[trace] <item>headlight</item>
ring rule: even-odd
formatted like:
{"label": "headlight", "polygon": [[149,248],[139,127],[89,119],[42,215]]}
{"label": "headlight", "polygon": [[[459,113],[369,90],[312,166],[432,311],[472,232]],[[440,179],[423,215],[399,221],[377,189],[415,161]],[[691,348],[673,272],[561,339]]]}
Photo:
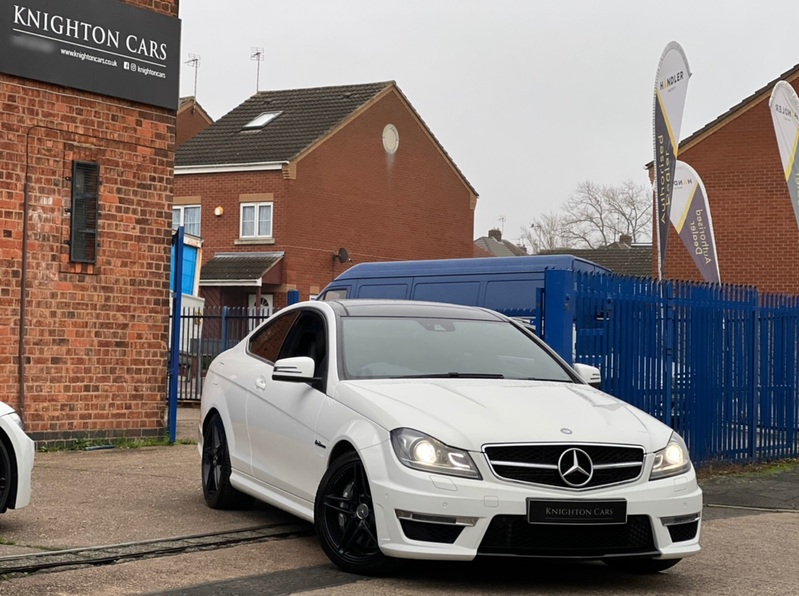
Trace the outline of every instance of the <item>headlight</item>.
{"label": "headlight", "polygon": [[423,433],[407,428],[401,428],[391,431],[391,440],[394,451],[400,462],[406,466],[417,470],[476,479],[481,479],[481,476],[468,452],[450,447]]}
{"label": "headlight", "polygon": [[677,433],[673,433],[667,445],[664,449],[655,452],[654,465],[650,476],[650,480],[660,479],[681,474],[686,472],[691,468],[691,464],[687,448],[684,441]]}

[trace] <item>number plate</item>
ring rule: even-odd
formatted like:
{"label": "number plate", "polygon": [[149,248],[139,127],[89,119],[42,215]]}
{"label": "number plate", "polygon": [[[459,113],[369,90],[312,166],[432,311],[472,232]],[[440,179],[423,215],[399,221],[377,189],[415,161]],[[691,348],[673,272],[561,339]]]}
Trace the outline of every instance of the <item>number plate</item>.
{"label": "number plate", "polygon": [[544,500],[527,498],[527,521],[532,524],[624,524],[627,520],[627,503],[625,499],[596,501],[580,500]]}

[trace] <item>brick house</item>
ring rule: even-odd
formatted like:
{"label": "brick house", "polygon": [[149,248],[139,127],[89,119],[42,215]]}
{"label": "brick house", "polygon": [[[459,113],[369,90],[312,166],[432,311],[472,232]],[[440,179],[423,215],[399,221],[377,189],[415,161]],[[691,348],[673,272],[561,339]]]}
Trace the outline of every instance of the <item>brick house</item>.
{"label": "brick house", "polygon": [[176,152],[174,209],[183,213],[175,220],[197,222],[185,231],[203,237],[203,260],[199,290],[207,306],[247,307],[257,304],[280,308],[286,305],[290,289],[298,291],[300,299],[309,299],[351,263],[368,261],[471,257],[474,251],[472,237],[477,194],[394,82],[259,92],[180,147]]}
{"label": "brick house", "polygon": [[182,145],[187,141],[212,124],[213,120],[209,114],[204,110],[194,97],[184,97],[180,99],[176,117],[176,139],[175,146],[176,148]]}
{"label": "brick house", "polygon": [[[171,108],[81,86],[57,83],[37,75],[8,74],[21,65],[2,63],[0,67],[0,212],[3,221],[0,254],[0,398],[17,409],[31,438],[44,443],[89,438],[162,436],[164,432],[169,288],[170,226],[177,91]],[[107,61],[103,67],[78,56],[74,37],[86,32],[72,25],[80,19],[107,47],[131,30],[153,33],[153,21],[173,32],[168,48],[179,54],[178,0],[109,0],[91,14],[79,3],[51,5],[54,0],[33,0],[24,7],[16,8],[15,36],[36,35],[34,30],[50,17],[49,37],[65,32],[64,38],[46,42],[66,49],[50,54],[48,61],[72,60],[54,76],[67,77],[87,72],[89,85],[107,85],[115,74],[130,79],[147,74],[130,72],[137,56],[124,63],[101,49],[87,49],[83,39],[81,51]],[[15,7],[3,1],[3,27]],[[99,27],[113,17],[116,24]]]}
{"label": "brick house", "polygon": [[[799,251],[799,233],[790,200],[768,104],[773,87],[780,80],[788,81],[794,88],[799,88],[799,64],[760,89],[702,128],[681,141],[679,145],[679,159],[691,165],[702,179],[706,188],[714,228],[721,279],[725,283],[757,286],[760,291],[799,294],[799,268],[792,266]],[[690,255],[674,229],[670,227],[664,271],[664,278],[702,281]],[[657,277],[657,251],[653,251],[652,274]]]}
{"label": "brick house", "polygon": [[653,254],[653,244],[633,244],[631,235],[621,234],[619,240],[604,246],[592,249],[578,249],[570,248],[541,250],[538,254],[546,255],[569,254],[598,264],[620,275],[639,277],[652,277],[651,269]]}

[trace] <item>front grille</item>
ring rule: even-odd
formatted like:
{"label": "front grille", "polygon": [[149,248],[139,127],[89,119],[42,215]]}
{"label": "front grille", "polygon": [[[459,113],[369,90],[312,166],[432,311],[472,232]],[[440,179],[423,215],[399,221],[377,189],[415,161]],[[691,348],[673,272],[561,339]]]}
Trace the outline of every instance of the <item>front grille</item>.
{"label": "front grille", "polygon": [[611,485],[635,480],[642,474],[644,459],[644,450],[640,447],[604,445],[539,444],[524,444],[520,445],[494,445],[485,447],[485,453],[493,471],[500,478],[527,483],[558,487],[571,488],[562,478],[557,468],[558,462],[564,451],[576,447],[588,454],[593,463],[593,475],[590,482],[580,488],[584,489]]}
{"label": "front grille", "polygon": [[524,516],[508,515],[500,515],[493,518],[478,550],[478,554],[487,555],[546,557],[562,557],[599,558],[611,555],[649,555],[658,554],[654,544],[650,520],[647,516],[629,516],[626,524],[608,525],[565,525],[529,524]]}
{"label": "front grille", "polygon": [[464,528],[464,526],[423,522],[401,519],[400,522],[403,532],[408,539],[436,543],[451,544],[455,542]]}
{"label": "front grille", "polygon": [[667,526],[672,542],[681,542],[694,539],[697,535],[699,522],[697,521],[686,523]]}

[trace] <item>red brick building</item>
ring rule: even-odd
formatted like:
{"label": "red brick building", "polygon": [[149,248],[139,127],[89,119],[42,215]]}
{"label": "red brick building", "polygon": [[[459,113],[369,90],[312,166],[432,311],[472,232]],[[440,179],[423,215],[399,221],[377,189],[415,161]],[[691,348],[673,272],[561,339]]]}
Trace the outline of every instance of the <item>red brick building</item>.
{"label": "red brick building", "polygon": [[213,120],[197,101],[195,97],[183,97],[180,101],[177,113],[176,128],[176,140],[175,147],[177,148],[206,128],[212,124]]}
{"label": "red brick building", "polygon": [[[722,283],[756,285],[761,291],[799,294],[799,268],[794,266],[799,250],[799,231],[790,200],[768,104],[772,90],[777,81],[784,80],[799,89],[799,65],[766,85],[713,121],[679,142],[679,159],[691,165],[703,180],[707,192],[716,240],[718,259]],[[664,278],[702,281],[688,251],[671,226],[664,272]],[[656,277],[657,264],[654,260],[653,271]]]}
{"label": "red brick building", "polygon": [[[163,435],[167,387],[166,378],[169,287],[171,203],[175,110],[37,78],[7,73],[15,67],[0,67],[0,210],[3,223],[0,252],[0,399],[16,407],[28,432],[36,441],[68,441],[82,438],[135,437]],[[124,14],[123,21],[137,21],[148,32],[153,19],[179,33],[178,0],[109,0],[101,11],[81,17],[82,5],[54,6],[58,15],[42,0],[16,10],[22,37],[51,17],[49,34],[79,35],[77,26],[55,27],[81,18],[107,46],[121,38],[111,25],[99,27],[106,10]],[[122,61],[101,49],[75,49],[83,40],[65,38],[46,41],[64,49],[51,55],[69,59],[75,73],[57,72],[56,76],[88,75],[89,84],[105,84],[109,79],[100,68],[123,70]],[[122,76],[133,77],[136,55],[125,60]],[[169,41],[169,50],[179,53],[177,33]],[[149,71],[136,73],[145,78],[157,70],[151,66]]]}
{"label": "red brick building", "polygon": [[[297,290],[302,300],[314,295],[345,268],[355,262],[391,260],[471,257],[473,253],[473,218],[477,194],[393,81],[369,84],[280,91],[259,92],[180,147],[176,153],[175,200],[176,220],[185,223],[187,232],[203,237],[203,261],[199,290],[207,305],[241,307],[267,303],[278,309],[286,304],[288,290]],[[337,258],[341,248],[345,249],[348,259]]]}

